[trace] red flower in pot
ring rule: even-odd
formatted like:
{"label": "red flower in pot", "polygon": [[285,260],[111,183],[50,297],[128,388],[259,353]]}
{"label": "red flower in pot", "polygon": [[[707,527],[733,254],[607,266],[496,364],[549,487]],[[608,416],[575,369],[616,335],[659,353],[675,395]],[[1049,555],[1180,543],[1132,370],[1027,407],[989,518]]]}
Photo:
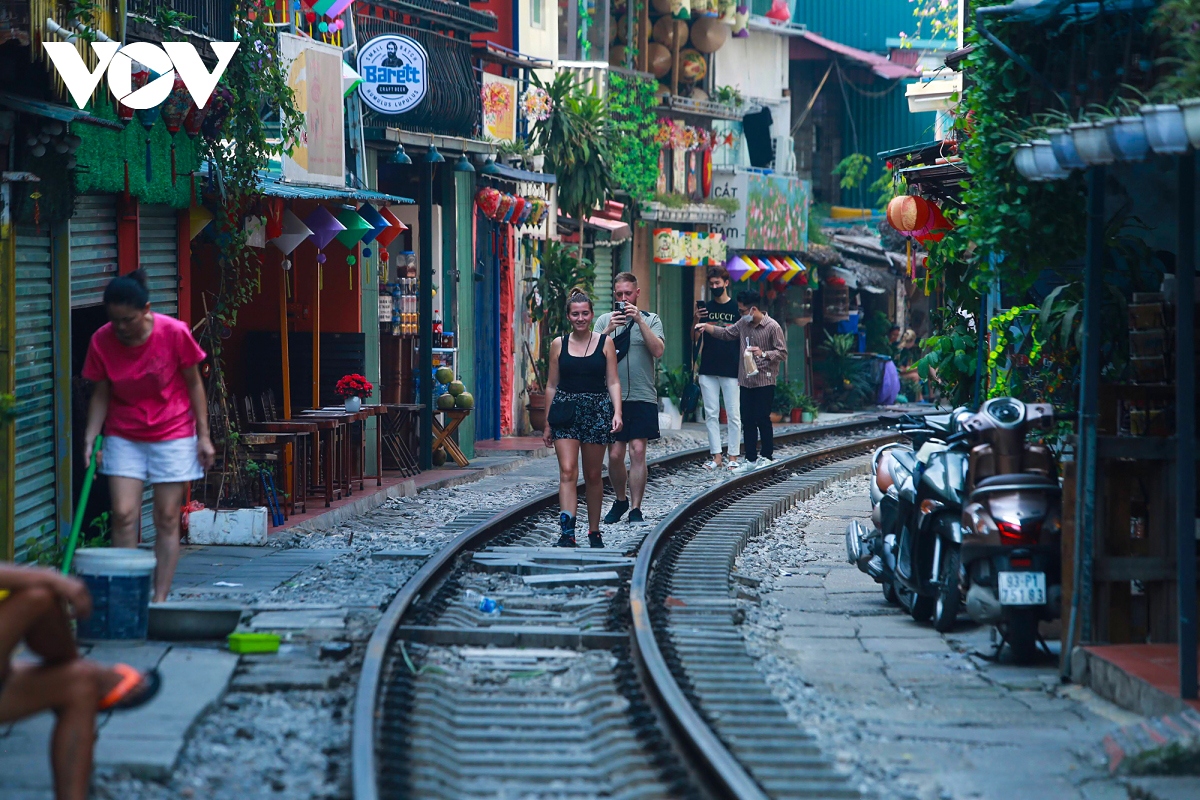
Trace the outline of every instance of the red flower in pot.
{"label": "red flower in pot", "polygon": [[362,374],[349,374],[340,379],[336,384],[335,393],[344,400],[347,411],[354,413],[361,409],[361,401],[372,394],[373,386]]}

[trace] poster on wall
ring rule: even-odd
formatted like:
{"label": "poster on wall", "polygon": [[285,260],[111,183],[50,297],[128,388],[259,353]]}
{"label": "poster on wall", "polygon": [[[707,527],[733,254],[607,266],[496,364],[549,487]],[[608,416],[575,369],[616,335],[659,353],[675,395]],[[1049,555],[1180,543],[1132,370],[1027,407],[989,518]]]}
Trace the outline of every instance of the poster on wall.
{"label": "poster on wall", "polygon": [[342,57],[340,48],[285,33],[280,33],[280,55],[287,68],[287,84],[294,94],[295,107],[306,118],[301,134],[290,155],[284,154],[281,158],[282,174],[285,181],[343,187],[345,183],[344,144],[344,111],[342,91]]}
{"label": "poster on wall", "polygon": [[808,234],[808,215],[811,192],[811,182],[789,177],[746,172],[714,171],[711,197],[738,200],[739,209],[720,229],[731,249],[797,252],[807,248]]}
{"label": "poster on wall", "polygon": [[485,135],[497,141],[513,141],[516,137],[517,82],[513,80],[484,72],[482,76],[482,103]]}
{"label": "poster on wall", "polygon": [[727,245],[721,233],[708,233],[681,231],[669,228],[660,228],[653,231],[654,263],[684,266],[705,266],[724,265],[727,260]]}
{"label": "poster on wall", "polygon": [[373,38],[360,48],[357,60],[357,71],[363,77],[359,88],[360,97],[367,106],[380,114],[397,115],[413,110],[425,97],[428,89],[428,55],[421,43],[407,36],[391,34]]}

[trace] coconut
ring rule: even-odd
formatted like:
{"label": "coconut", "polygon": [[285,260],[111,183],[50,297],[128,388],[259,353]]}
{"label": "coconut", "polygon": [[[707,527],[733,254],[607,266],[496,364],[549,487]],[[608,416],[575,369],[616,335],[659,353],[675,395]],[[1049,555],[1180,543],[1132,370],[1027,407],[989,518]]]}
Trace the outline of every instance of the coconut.
{"label": "coconut", "polygon": [[447,384],[454,380],[454,372],[449,366],[442,366],[437,369],[436,374],[436,378],[440,384]]}
{"label": "coconut", "polygon": [[459,409],[469,410],[473,408],[474,404],[474,397],[469,393],[464,391],[456,397],[454,399],[454,405]]}
{"label": "coconut", "polygon": [[448,385],[448,389],[449,393],[456,396],[460,395],[466,391],[465,385],[459,380],[453,380]]}
{"label": "coconut", "polygon": [[438,447],[432,454],[432,464],[436,467],[441,467],[447,462],[447,454],[444,448]]}
{"label": "coconut", "polygon": [[436,405],[439,410],[451,410],[455,408],[456,404],[456,400],[454,396],[449,393],[445,393],[437,397]]}

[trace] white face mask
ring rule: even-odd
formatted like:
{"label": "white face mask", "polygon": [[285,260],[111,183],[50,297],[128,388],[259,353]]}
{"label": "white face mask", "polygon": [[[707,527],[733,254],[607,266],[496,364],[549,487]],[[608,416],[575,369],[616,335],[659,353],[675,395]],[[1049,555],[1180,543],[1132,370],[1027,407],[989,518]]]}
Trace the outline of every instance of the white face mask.
{"label": "white face mask", "polygon": [[752,322],[753,320],[753,315],[754,314],[750,313],[742,316],[742,320],[748,322]]}

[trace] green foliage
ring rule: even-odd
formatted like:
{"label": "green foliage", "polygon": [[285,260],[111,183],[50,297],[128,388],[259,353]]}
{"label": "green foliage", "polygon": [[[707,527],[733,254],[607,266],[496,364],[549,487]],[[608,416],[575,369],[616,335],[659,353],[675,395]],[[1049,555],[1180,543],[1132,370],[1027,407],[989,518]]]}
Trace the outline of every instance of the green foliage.
{"label": "green foliage", "polygon": [[83,535],[82,540],[79,544],[80,547],[102,547],[111,546],[111,512],[106,511],[94,518],[88,525],[88,530],[94,530],[96,534],[89,536]]}
{"label": "green foliage", "polygon": [[549,83],[544,83],[535,73],[532,77],[533,83],[548,92],[553,108],[547,119],[536,122],[533,129],[533,140],[546,157],[546,170],[556,175],[559,206],[575,220],[580,220],[609,197],[613,188],[609,151],[610,131],[606,104],[603,99],[581,87],[571,72],[565,71],[556,74]]}
{"label": "green foliage", "polygon": [[771,411],[786,416],[794,409],[800,409],[815,414],[817,413],[817,404],[804,391],[804,385],[802,381],[796,380],[788,382],[781,382],[776,385]]}
{"label": "green foliage", "polygon": [[667,370],[660,361],[656,383],[656,391],[660,397],[669,397],[678,408],[684,391],[692,383],[692,375],[690,370],[684,366],[680,366]]}
{"label": "green foliage", "polygon": [[[1034,183],[1024,180],[1011,164],[1012,132],[1031,126],[1022,102],[1031,90],[1029,75],[972,31],[968,42],[976,45],[966,64],[972,79],[971,91],[965,93],[956,125],[963,133],[959,150],[968,178],[963,181],[962,208],[945,211],[955,228],[941,242],[928,244],[929,266],[934,280],[944,280],[946,305],[974,309],[993,276],[999,276],[1005,295],[1024,297],[1042,270],[1057,268],[1083,255],[1085,226],[1085,188],[1083,178],[1077,173],[1061,181]],[[1031,26],[1006,26],[1001,35],[1020,52],[1035,49],[1042,34]]]}
{"label": "green foliage", "polygon": [[859,186],[866,177],[868,173],[871,160],[869,156],[859,153],[854,153],[845,157],[836,165],[832,171],[833,176],[840,178],[839,184],[842,189],[853,189]]}
{"label": "green foliage", "polygon": [[894,168],[888,162],[879,178],[868,187],[868,191],[876,194],[878,198],[876,204],[877,208],[884,209],[894,197],[908,193],[907,181],[902,177],[896,177]]}
{"label": "green foliage", "polygon": [[892,323],[885,313],[876,311],[865,319],[866,339],[866,349],[870,352],[888,354],[891,350],[891,343],[887,340],[887,335]]}
{"label": "green foliage", "polygon": [[710,99],[715,102],[736,106],[744,104],[745,98],[736,87],[726,85],[714,88],[710,94]]}
{"label": "green foliage", "polygon": [[594,265],[589,261],[576,257],[576,248],[563,245],[553,241],[547,241],[541,258],[539,275],[526,294],[525,299],[532,321],[540,326],[540,350],[534,366],[540,388],[544,387],[547,376],[550,347],[554,338],[568,332],[567,311],[567,300],[571,289],[582,285],[591,295],[595,277]]}
{"label": "green foliage", "polygon": [[872,388],[868,367],[865,361],[857,357],[857,337],[853,334],[831,334],[826,332],[826,342],[819,347],[820,358],[816,361],[816,366],[825,383],[824,407],[830,411],[843,411],[854,410],[866,404],[870,398]]}
{"label": "green foliage", "polygon": [[1151,23],[1155,30],[1167,40],[1166,50],[1171,54],[1163,59],[1164,64],[1172,68],[1154,88],[1153,94],[1162,100],[1170,102],[1200,96],[1200,37],[1196,34],[1200,26],[1200,4],[1193,0],[1168,0],[1161,4],[1155,12]]}
{"label": "green foliage", "polygon": [[659,192],[654,195],[654,200],[667,208],[674,209],[678,209],[683,208],[689,205],[691,201],[686,195],[672,192]]}
{"label": "green foliage", "polygon": [[967,405],[973,397],[977,369],[978,335],[968,320],[951,309],[944,308],[931,312],[934,334],[920,344],[929,351],[916,363],[919,376],[952,406]]}
{"label": "green foliage", "polygon": [[[911,38],[931,38],[955,41],[958,35],[958,4],[944,0],[910,0],[913,4],[913,15],[916,21],[916,36]],[[901,31],[900,35],[904,47],[911,47],[910,37]]]}
{"label": "green foliage", "polygon": [[710,205],[720,209],[728,214],[734,214],[738,212],[741,206],[740,202],[737,198],[727,197],[708,198],[705,202]]}
{"label": "green foliage", "polygon": [[645,202],[653,196],[657,182],[659,153],[661,148],[655,141],[658,120],[654,110],[658,103],[656,93],[658,82],[635,75],[629,76],[614,71],[609,73],[608,101],[612,135],[621,145],[612,151],[612,181],[614,187],[625,191],[638,202]]}
{"label": "green foliage", "polygon": [[18,414],[15,409],[16,403],[14,395],[10,394],[0,393],[0,425],[4,425],[14,420]]}

